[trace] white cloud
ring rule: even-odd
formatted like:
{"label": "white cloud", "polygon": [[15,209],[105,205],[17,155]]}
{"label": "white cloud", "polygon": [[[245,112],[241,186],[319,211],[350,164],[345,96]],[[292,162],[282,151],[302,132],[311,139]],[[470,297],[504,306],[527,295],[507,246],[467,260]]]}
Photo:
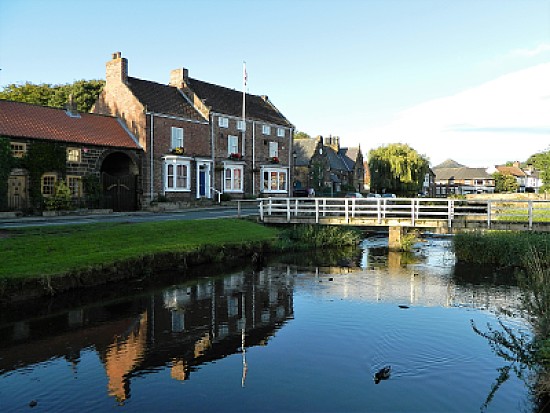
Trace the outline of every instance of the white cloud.
{"label": "white cloud", "polygon": [[530,58],[550,51],[550,44],[546,43],[543,43],[532,49],[516,49],[511,51],[510,54],[513,57],[521,57]]}
{"label": "white cloud", "polygon": [[426,102],[401,112],[396,119],[385,126],[367,131],[368,141],[366,147],[370,148],[393,142],[407,143],[420,152],[428,156],[435,165],[448,158],[452,158],[461,163],[471,166],[488,166],[512,160],[526,160],[531,154],[547,149],[550,145],[550,63],[546,63],[506,75],[455,95]]}

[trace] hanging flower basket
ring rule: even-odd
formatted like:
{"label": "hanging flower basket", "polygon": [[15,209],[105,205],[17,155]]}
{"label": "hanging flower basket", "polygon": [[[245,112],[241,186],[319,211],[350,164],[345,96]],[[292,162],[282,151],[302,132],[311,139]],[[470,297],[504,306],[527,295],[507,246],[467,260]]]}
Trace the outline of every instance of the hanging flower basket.
{"label": "hanging flower basket", "polygon": [[176,147],[171,150],[171,153],[175,155],[183,155],[184,153],[184,148],[182,147]]}
{"label": "hanging flower basket", "polygon": [[242,154],[238,153],[231,153],[228,158],[232,160],[242,160]]}

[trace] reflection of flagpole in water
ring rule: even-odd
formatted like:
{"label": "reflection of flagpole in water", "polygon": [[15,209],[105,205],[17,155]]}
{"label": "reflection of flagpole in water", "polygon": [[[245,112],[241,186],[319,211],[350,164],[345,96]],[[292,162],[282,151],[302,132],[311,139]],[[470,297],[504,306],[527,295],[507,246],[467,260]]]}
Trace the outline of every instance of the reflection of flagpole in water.
{"label": "reflection of flagpole in water", "polygon": [[242,375],[242,379],[241,384],[243,388],[245,385],[245,381],[248,368],[246,359],[245,340],[245,330],[243,327],[242,332],[242,341],[241,345],[243,365]]}
{"label": "reflection of flagpole in water", "polygon": [[246,375],[248,368],[246,358],[245,340],[246,318],[246,312],[245,295],[246,294],[242,293],[242,305],[241,309],[242,313],[241,324],[241,347],[243,366],[241,384],[243,388],[245,384]]}

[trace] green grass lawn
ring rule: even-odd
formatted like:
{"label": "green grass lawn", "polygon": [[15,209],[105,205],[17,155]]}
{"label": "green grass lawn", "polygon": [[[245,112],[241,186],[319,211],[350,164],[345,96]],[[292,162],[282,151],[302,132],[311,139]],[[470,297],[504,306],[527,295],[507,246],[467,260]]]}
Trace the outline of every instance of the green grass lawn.
{"label": "green grass lawn", "polygon": [[249,221],[233,219],[177,221],[131,224],[126,223],[110,224],[93,224],[51,227],[37,227],[19,230],[6,231],[7,237],[0,238],[0,278],[24,278],[63,274],[72,270],[113,263],[117,261],[144,256],[160,252],[186,252],[196,250],[206,245],[217,246],[247,244],[274,240],[278,235],[278,231]]}

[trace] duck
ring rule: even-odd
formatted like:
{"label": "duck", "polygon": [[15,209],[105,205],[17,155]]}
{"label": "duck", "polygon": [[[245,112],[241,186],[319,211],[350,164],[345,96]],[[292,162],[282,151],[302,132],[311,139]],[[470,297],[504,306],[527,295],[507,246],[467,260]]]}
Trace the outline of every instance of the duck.
{"label": "duck", "polygon": [[376,372],[374,376],[374,380],[375,384],[378,384],[381,380],[385,380],[389,378],[390,377],[391,369],[391,365],[390,367],[389,365],[384,367],[377,372]]}

